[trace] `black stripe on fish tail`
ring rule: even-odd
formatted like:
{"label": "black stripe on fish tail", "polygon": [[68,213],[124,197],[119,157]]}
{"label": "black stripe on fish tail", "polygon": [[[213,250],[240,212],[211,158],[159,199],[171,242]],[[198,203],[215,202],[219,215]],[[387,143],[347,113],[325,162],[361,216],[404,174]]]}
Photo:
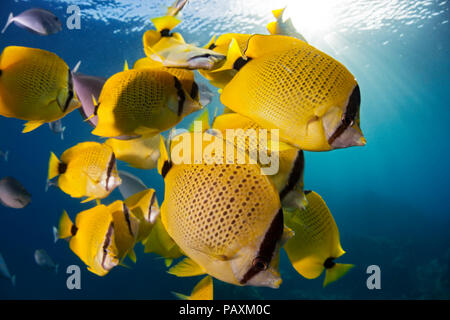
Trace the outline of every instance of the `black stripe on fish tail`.
{"label": "black stripe on fish tail", "polygon": [[190,94],[190,97],[194,100],[196,100],[199,92],[199,88],[197,84],[195,83],[197,82],[193,82]]}
{"label": "black stripe on fish tail", "polygon": [[68,96],[65,102],[65,104],[62,111],[63,111],[64,114],[67,110],[71,102],[74,97],[73,82],[72,73],[69,69],[68,74]]}
{"label": "black stripe on fish tail", "polygon": [[161,173],[162,177],[165,178],[165,177],[171,168],[172,167],[172,163],[169,161],[165,161],[162,168]]}
{"label": "black stripe on fish tail", "polygon": [[164,29],[160,31],[161,37],[172,37],[173,35],[174,34],[170,33],[170,29],[166,28],[167,29]]}
{"label": "black stripe on fish tail", "polygon": [[328,140],[328,144],[330,145],[349,127],[353,125],[355,119],[358,114],[361,100],[360,93],[359,85],[356,85],[349,99],[346,110],[340,125],[335,131],[332,136]]}
{"label": "black stripe on fish tail", "polygon": [[106,187],[105,187],[108,192],[109,190],[109,182],[111,175],[113,169],[115,164],[115,156],[114,151],[111,156],[110,160],[108,164],[107,173],[106,183]]}
{"label": "black stripe on fish tail", "polygon": [[61,161],[58,165],[58,174],[60,175],[65,173],[67,169],[67,164],[66,164],[62,162]]}
{"label": "black stripe on fish tail", "polygon": [[178,78],[174,76],[174,85],[177,90],[178,100],[178,113],[177,111],[178,116],[181,116],[183,112],[183,109],[184,103],[186,99],[185,93],[182,87],[182,85]]}
{"label": "black stripe on fish tail", "polygon": [[280,208],[267,231],[261,244],[258,253],[256,257],[253,261],[252,265],[249,270],[245,273],[243,277],[240,281],[240,284],[246,284],[250,280],[257,274],[262,271],[266,270],[269,266],[274,254],[277,244],[282,236],[284,227],[283,223],[283,212],[281,208]]}
{"label": "black stripe on fish tail", "polygon": [[151,216],[152,208],[156,200],[156,192],[154,192],[151,198],[149,207],[147,219],[145,219],[149,222],[150,222]]}
{"label": "black stripe on fish tail", "polygon": [[105,270],[105,268],[104,264],[108,253],[108,248],[111,243],[111,239],[113,234],[114,228],[113,222],[111,222],[108,228],[108,230],[106,234],[102,249],[103,251],[102,261],[101,265]]}
{"label": "black stripe on fish tail", "polygon": [[323,265],[325,269],[330,269],[335,266],[336,263],[334,261],[335,258],[334,257],[330,257],[326,259]]}
{"label": "black stripe on fish tail", "polygon": [[132,237],[134,237],[133,231],[131,225],[130,219],[130,215],[128,207],[127,207],[124,202],[123,207],[124,216],[128,227],[129,232]]}
{"label": "black stripe on fish tail", "polygon": [[235,61],[233,65],[233,69],[237,70],[238,71],[244,66],[252,59],[250,58],[245,59],[241,57]]}
{"label": "black stripe on fish tail", "polygon": [[75,225],[74,223],[71,228],[71,235],[74,236],[75,236],[78,230],[78,229]]}
{"label": "black stripe on fish tail", "polygon": [[286,185],[282,190],[280,193],[280,200],[283,200],[286,195],[292,190],[293,190],[295,186],[301,177],[302,177],[304,169],[304,157],[303,152],[304,151],[300,150],[297,152],[297,156],[288,179],[288,183]]}

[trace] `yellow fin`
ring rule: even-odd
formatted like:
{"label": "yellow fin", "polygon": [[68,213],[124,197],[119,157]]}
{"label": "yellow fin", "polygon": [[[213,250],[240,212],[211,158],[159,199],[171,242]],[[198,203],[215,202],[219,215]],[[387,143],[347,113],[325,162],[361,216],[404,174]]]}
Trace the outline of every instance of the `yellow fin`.
{"label": "yellow fin", "polygon": [[96,203],[97,205],[101,205],[101,200],[100,199],[96,199]]}
{"label": "yellow fin", "polygon": [[162,174],[162,169],[164,165],[165,162],[170,160],[169,159],[168,152],[166,146],[165,141],[162,135],[160,137],[160,156],[158,160],[157,166],[159,174],[163,175]]}
{"label": "yellow fin", "polygon": [[72,231],[73,225],[74,225],[72,221],[65,210],[64,209],[63,213],[60,218],[58,228],[58,238],[63,239],[65,239],[73,236]]}
{"label": "yellow fin", "polygon": [[209,48],[214,44],[215,44],[216,39],[216,35],[214,35],[210,40],[203,48],[207,49],[211,49]]}
{"label": "yellow fin", "polygon": [[59,166],[60,162],[56,155],[52,152],[51,153],[49,163],[48,174],[48,178],[46,179],[50,180],[59,175]]}
{"label": "yellow fin", "polygon": [[235,62],[240,58],[242,58],[246,59],[241,51],[237,41],[234,37],[229,46],[226,59],[225,62],[220,68],[212,70],[211,72],[215,72],[229,70],[233,70]]}
{"label": "yellow fin", "polygon": [[181,21],[181,20],[175,17],[171,16],[161,16],[163,17],[159,17],[151,19],[152,23],[154,24],[156,28],[159,32],[166,29],[171,30],[177,26]]}
{"label": "yellow fin", "polygon": [[177,297],[182,300],[213,300],[213,281],[211,276],[207,276],[201,280],[194,288],[190,296],[188,296],[178,293],[173,292],[173,294]]}
{"label": "yellow fin", "polygon": [[41,121],[27,121],[29,122],[25,123],[24,128],[22,131],[22,133],[27,133],[32,131],[38,128],[39,127],[45,123]]}
{"label": "yellow fin", "polygon": [[275,21],[268,23],[267,28],[270,34],[275,35],[273,34],[277,34],[276,29],[277,31],[277,22]]}
{"label": "yellow fin", "polygon": [[174,275],[178,277],[189,277],[194,276],[201,275],[206,273],[204,269],[194,261],[187,257],[173,267],[168,270],[168,273]]}
{"label": "yellow fin", "polygon": [[132,262],[133,261],[135,264],[137,260],[137,259],[134,249],[133,248],[128,252],[128,256]]}
{"label": "yellow fin", "polygon": [[89,202],[93,200],[96,200],[96,198],[97,197],[93,196],[91,197],[90,197],[86,199],[81,201],[81,203],[85,203]]}
{"label": "yellow fin", "polygon": [[195,122],[197,121],[201,121],[202,125],[202,132],[204,132],[209,129],[210,129],[209,120],[209,114],[208,109],[205,108],[204,112],[201,113],[198,117],[194,119],[189,128],[189,132],[194,132]]}
{"label": "yellow fin", "polygon": [[349,272],[349,270],[353,268],[355,266],[352,264],[346,264],[336,263],[332,268],[326,269],[324,283],[323,282],[323,287],[325,287],[329,284],[339,279],[343,276]]}
{"label": "yellow fin", "polygon": [[125,60],[124,65],[124,70],[122,71],[128,71],[129,70],[129,66],[128,65],[127,60]]}
{"label": "yellow fin", "polygon": [[168,267],[172,264],[173,260],[174,259],[167,258],[163,260],[165,260],[165,264],[167,268]]}
{"label": "yellow fin", "polygon": [[272,12],[274,16],[277,20],[281,18],[286,8],[284,8],[280,9],[272,10]]}

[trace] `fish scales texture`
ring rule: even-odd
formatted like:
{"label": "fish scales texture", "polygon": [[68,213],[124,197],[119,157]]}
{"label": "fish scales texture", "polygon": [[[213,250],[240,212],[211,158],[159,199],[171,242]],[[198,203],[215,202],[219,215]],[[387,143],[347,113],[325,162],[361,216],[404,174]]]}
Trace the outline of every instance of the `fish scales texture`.
{"label": "fish scales texture", "polygon": [[187,246],[201,251],[212,252],[216,255],[229,257],[244,245],[263,235],[268,227],[267,221],[272,220],[279,207],[278,195],[274,190],[272,184],[267,181],[260,181],[268,178],[261,175],[257,165],[243,166],[237,166],[225,165],[210,165],[176,166],[172,168],[167,177],[173,175],[173,179],[167,181],[168,198],[166,202],[168,215],[166,219],[175,239],[182,239]]}
{"label": "fish scales texture", "polygon": [[[305,122],[304,114],[312,115],[315,108],[319,105],[332,105],[338,100],[342,106],[349,96],[338,95],[343,92],[350,93],[355,84],[354,77],[343,68],[339,68],[337,64],[329,58],[309,48],[296,47],[287,51],[273,54],[266,57],[263,63],[253,65],[249,63],[246,68],[256,68],[255,72],[246,73],[255,76],[249,83],[250,89],[248,93],[252,96],[253,106],[249,106],[250,109],[259,108],[261,114],[265,114],[275,122],[289,120],[287,128],[281,128],[289,132],[296,129],[295,122]],[[303,106],[294,109],[290,106]],[[272,110],[280,110],[276,114]]]}

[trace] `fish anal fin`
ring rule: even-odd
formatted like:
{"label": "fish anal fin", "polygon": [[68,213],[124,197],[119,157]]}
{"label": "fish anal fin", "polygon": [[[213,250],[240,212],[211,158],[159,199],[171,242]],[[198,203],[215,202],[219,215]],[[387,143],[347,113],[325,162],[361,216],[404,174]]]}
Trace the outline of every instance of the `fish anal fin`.
{"label": "fish anal fin", "polygon": [[22,131],[22,133],[27,133],[32,131],[43,125],[45,123],[42,121],[27,121],[29,122],[25,123],[24,128]]}
{"label": "fish anal fin", "polygon": [[176,297],[182,300],[213,300],[213,281],[211,276],[206,276],[206,277],[199,281],[195,287],[194,288],[190,296],[174,292],[172,292]]}
{"label": "fish anal fin", "polygon": [[350,271],[354,266],[353,264],[346,264],[336,263],[332,268],[326,269],[325,278],[323,283],[323,287],[325,287],[329,284],[336,281],[342,277]]}
{"label": "fish anal fin", "polygon": [[201,275],[206,273],[204,269],[194,261],[187,257],[167,271],[169,273],[178,277],[189,277],[194,276]]}

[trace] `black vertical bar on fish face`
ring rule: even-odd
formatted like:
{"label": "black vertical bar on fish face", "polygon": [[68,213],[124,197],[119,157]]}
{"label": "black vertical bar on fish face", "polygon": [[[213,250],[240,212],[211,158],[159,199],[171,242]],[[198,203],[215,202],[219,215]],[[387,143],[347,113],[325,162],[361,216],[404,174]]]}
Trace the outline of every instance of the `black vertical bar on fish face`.
{"label": "black vertical bar on fish face", "polygon": [[123,207],[123,211],[124,215],[128,228],[129,232],[132,237],[134,237],[134,236],[131,225],[130,219],[130,215],[128,207],[127,207],[124,202]]}
{"label": "black vertical bar on fish face", "polygon": [[156,192],[154,192],[150,201],[150,206],[149,204],[148,212],[147,221],[150,222],[151,218],[152,208],[156,200]]}
{"label": "black vertical bar on fish face", "polygon": [[71,102],[74,97],[73,84],[72,73],[70,69],[68,72],[68,95],[63,108],[63,112],[64,114],[67,110]]}
{"label": "black vertical bar on fish face", "polygon": [[302,150],[299,150],[296,158],[291,172],[289,176],[287,185],[284,187],[280,193],[280,200],[283,200],[286,195],[292,190],[293,190],[296,184],[302,176],[303,175],[304,167],[304,155]]}
{"label": "black vertical bar on fish face", "polygon": [[328,144],[331,145],[348,127],[352,126],[355,119],[359,111],[361,99],[359,85],[357,84],[352,93],[349,99],[347,106],[341,125],[337,128],[333,134],[328,140]]}
{"label": "black vertical bar on fish face", "polygon": [[177,90],[178,100],[178,113],[177,111],[178,116],[181,116],[183,112],[183,109],[184,103],[186,99],[185,93],[182,87],[182,85],[178,78],[174,76],[174,85]]}
{"label": "black vertical bar on fish face", "polygon": [[107,172],[106,185],[105,187],[108,192],[109,190],[109,182],[111,175],[113,169],[115,164],[115,156],[114,152],[113,152],[109,162],[108,165]]}
{"label": "black vertical bar on fish face", "polygon": [[108,248],[111,242],[112,235],[114,230],[113,231],[114,225],[113,227],[113,222],[111,222],[108,228],[108,230],[105,237],[104,243],[102,249],[103,253],[101,266],[105,269],[104,265],[108,252]]}
{"label": "black vertical bar on fish face", "polygon": [[[283,233],[284,226],[283,217],[283,212],[281,208],[280,208],[267,231],[261,244],[256,258],[254,259],[256,260],[258,259],[265,264],[265,268],[267,268],[271,261],[273,257],[277,244],[281,238]],[[261,271],[265,270],[256,263],[253,263],[252,267],[245,273],[243,277],[240,281],[241,284],[246,284],[252,278]]]}

